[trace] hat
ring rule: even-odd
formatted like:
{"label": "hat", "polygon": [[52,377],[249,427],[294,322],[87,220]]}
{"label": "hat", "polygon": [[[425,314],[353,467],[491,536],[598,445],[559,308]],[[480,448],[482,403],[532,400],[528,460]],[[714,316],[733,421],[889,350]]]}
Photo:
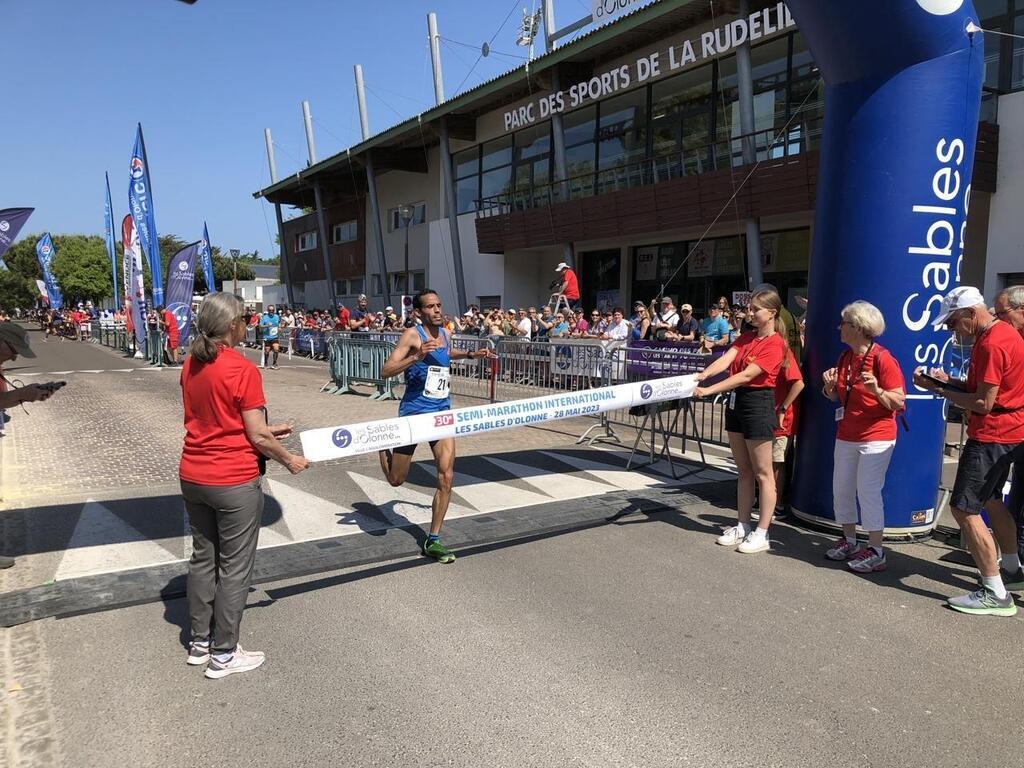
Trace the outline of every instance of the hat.
{"label": "hat", "polygon": [[685,303],[680,306],[680,311],[687,311],[692,312],[692,307],[689,303]]}
{"label": "hat", "polygon": [[27,332],[23,327],[12,322],[4,322],[0,324],[0,341],[8,342],[18,355],[29,358],[35,358],[36,356],[30,348],[28,339]]}
{"label": "hat", "polygon": [[474,312],[472,310],[468,310],[464,313],[463,317],[470,317],[474,316]]}
{"label": "hat", "polygon": [[986,304],[983,296],[977,288],[970,286],[960,286],[950,291],[943,299],[937,316],[933,321],[933,326],[936,330],[940,330],[947,320],[950,314],[958,310]]}
{"label": "hat", "polygon": [[357,297],[357,301],[363,301],[367,300],[367,296],[365,294],[361,294]]}
{"label": "hat", "polygon": [[389,312],[389,313],[394,311],[394,308],[390,305],[385,307],[385,312]]}
{"label": "hat", "polygon": [[661,304],[670,304],[672,303],[672,299],[668,296],[664,296],[661,300]]}
{"label": "hat", "polygon": [[562,262],[560,263],[559,263],[555,270],[556,272],[560,272],[564,270],[569,268],[569,266],[566,262]]}

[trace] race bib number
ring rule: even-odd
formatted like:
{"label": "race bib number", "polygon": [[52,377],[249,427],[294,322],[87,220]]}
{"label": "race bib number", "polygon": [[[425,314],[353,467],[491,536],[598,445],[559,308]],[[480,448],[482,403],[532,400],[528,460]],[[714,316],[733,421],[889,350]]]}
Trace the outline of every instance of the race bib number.
{"label": "race bib number", "polygon": [[736,402],[736,393],[734,389],[730,394],[729,398],[728,405],[729,410],[735,410]]}
{"label": "race bib number", "polygon": [[450,370],[448,367],[436,366],[429,366],[427,369],[427,375],[424,387],[424,395],[430,399],[442,400],[448,398],[450,393]]}
{"label": "race bib number", "polygon": [[839,422],[843,420],[845,413],[845,407],[838,407],[835,412],[835,422]]}

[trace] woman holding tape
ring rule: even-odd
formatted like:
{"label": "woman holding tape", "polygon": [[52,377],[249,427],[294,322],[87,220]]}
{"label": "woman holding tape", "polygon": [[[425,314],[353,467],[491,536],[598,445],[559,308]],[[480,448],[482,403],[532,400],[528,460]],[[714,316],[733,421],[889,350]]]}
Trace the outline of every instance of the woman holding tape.
{"label": "woman holding tape", "polygon": [[264,661],[264,653],[243,650],[238,641],[240,623],[252,575],[264,500],[261,480],[264,457],[274,459],[296,474],[309,467],[309,460],[289,452],[279,441],[291,433],[289,424],[268,426],[261,377],[254,364],[235,349],[245,339],[247,318],[241,298],[229,293],[213,293],[202,301],[196,323],[197,335],[181,373],[185,435],[179,471],[180,483],[193,539],[193,549],[186,583],[191,633],[187,663],[193,665],[209,664],[204,675],[212,679],[258,668]]}
{"label": "woman holding tape", "polygon": [[[732,453],[739,474],[737,497],[738,523],[725,530],[715,542],[724,546],[737,546],[740,553],[755,553],[770,549],[768,532],[777,500],[772,461],[772,447],[777,420],[774,402],[774,392],[777,376],[787,360],[787,347],[780,315],[782,308],[780,297],[774,290],[759,290],[752,294],[748,311],[748,320],[755,330],[741,334],[724,354],[697,375],[698,383],[729,370],[728,378],[712,386],[695,388],[694,397],[705,397],[730,392],[725,424]],[[751,527],[755,482],[759,491],[761,513],[757,528]]]}

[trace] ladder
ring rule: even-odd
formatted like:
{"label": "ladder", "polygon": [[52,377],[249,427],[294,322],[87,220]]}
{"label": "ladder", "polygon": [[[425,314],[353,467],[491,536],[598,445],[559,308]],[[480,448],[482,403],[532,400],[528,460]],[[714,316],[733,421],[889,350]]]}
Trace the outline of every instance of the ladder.
{"label": "ladder", "polygon": [[566,311],[570,311],[571,308],[564,294],[558,292],[551,294],[547,305],[552,307],[553,314],[557,314],[561,309],[564,304],[564,306]]}

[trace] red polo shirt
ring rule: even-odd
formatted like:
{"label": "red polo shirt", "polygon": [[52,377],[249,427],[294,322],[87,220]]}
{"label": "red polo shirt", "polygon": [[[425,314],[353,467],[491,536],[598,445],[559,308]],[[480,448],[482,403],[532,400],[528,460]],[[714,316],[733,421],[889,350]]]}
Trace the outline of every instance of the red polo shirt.
{"label": "red polo shirt", "polygon": [[966,391],[974,392],[981,383],[999,386],[993,411],[988,414],[970,413],[967,432],[969,437],[985,443],[1014,444],[1024,441],[1024,340],[1009,324],[997,321],[977,338],[973,347],[966,385]]}
{"label": "red polo shirt", "polygon": [[782,336],[775,332],[763,338],[759,338],[754,330],[740,335],[732,345],[737,352],[730,369],[730,375],[735,375],[743,371],[751,364],[756,364],[763,372],[745,386],[749,388],[760,388],[771,389],[775,387],[778,374],[785,359],[788,348]]}
{"label": "red polo shirt", "polygon": [[[880,345],[874,344],[867,356],[856,355],[849,349],[840,356],[837,366],[836,392],[840,406],[845,406],[844,415],[838,426],[837,439],[850,442],[891,441],[897,438],[896,413],[883,406],[876,397],[867,390],[858,373],[863,370],[873,371],[882,390],[905,389],[905,381],[898,362],[890,352]],[[847,403],[847,390],[849,386],[849,399]]]}
{"label": "red polo shirt", "polygon": [[578,284],[578,279],[574,271],[570,267],[563,272],[563,280],[566,285],[564,294],[567,299],[577,300],[581,297]]}
{"label": "red polo shirt", "polygon": [[217,357],[212,363],[201,364],[190,354],[183,367],[180,381],[183,395],[185,436],[179,471],[180,478],[184,481],[203,485],[222,486],[240,485],[258,476],[259,453],[246,436],[241,412],[262,407],[266,404],[259,372],[255,365],[234,349],[222,347]]}

